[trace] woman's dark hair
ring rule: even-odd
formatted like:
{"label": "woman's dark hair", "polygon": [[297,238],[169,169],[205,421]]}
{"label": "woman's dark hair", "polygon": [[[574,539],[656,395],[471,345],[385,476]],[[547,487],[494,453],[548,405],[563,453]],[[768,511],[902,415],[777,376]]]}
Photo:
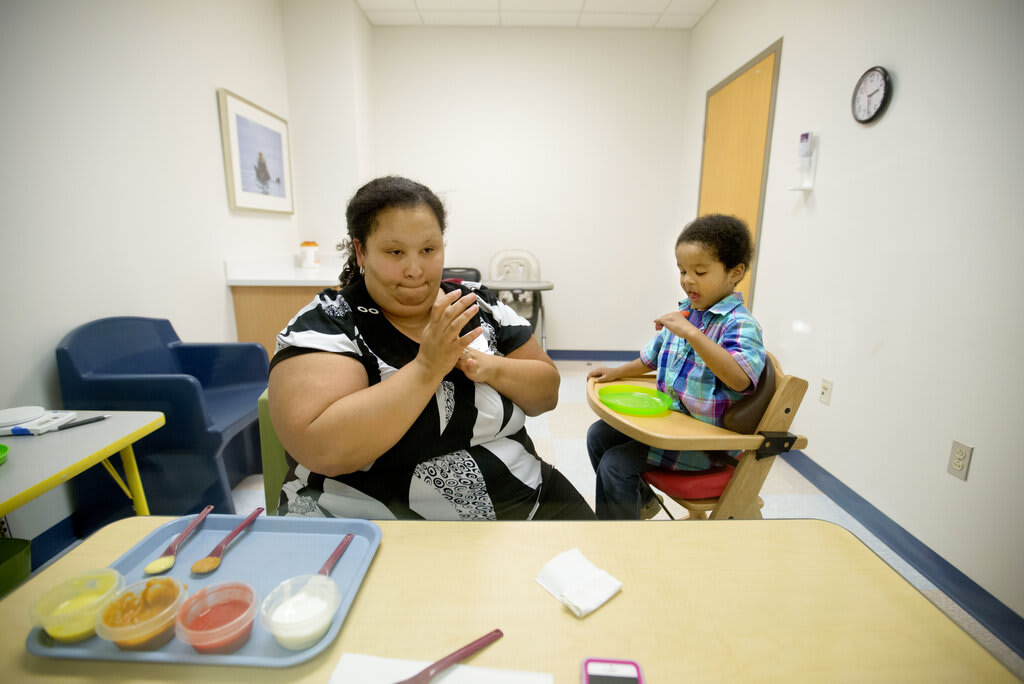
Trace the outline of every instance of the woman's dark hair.
{"label": "woman's dark hair", "polygon": [[745,222],[733,216],[718,214],[709,214],[697,218],[686,226],[677,239],[676,247],[683,243],[699,243],[715,255],[716,259],[724,264],[727,271],[742,263],[749,272],[753,251],[752,238]]}
{"label": "woman's dark hair", "polygon": [[411,208],[419,206],[427,206],[433,211],[443,235],[446,227],[446,214],[442,201],[427,186],[399,176],[387,176],[372,180],[360,188],[349,201],[346,212],[347,226],[347,237],[336,246],[339,251],[348,252],[348,258],[338,280],[343,287],[363,277],[359,272],[353,240],[357,240],[365,247],[367,239],[376,227],[378,213],[389,208]]}

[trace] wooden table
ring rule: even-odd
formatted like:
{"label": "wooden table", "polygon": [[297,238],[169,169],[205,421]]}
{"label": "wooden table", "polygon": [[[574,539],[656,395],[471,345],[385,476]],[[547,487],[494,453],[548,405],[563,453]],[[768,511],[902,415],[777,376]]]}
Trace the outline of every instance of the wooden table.
{"label": "wooden table", "polygon": [[[656,376],[652,373],[639,376],[622,378],[608,383],[597,383],[592,377],[587,380],[587,403],[598,417],[612,427],[626,435],[647,445],[665,449],[680,450],[756,450],[763,444],[764,438],[759,435],[743,435],[699,420],[679,411],[671,411],[659,416],[638,416],[621,413],[610,408],[600,401],[599,390],[607,386],[625,384],[657,389]],[[807,438],[799,435],[792,445],[793,449],[806,448]]]}
{"label": "wooden table", "polygon": [[134,456],[132,444],[165,424],[164,413],[148,411],[94,411],[76,410],[76,420],[102,415],[110,415],[108,419],[82,426],[38,435],[8,436],[0,437],[0,442],[11,448],[6,462],[0,466],[0,517],[8,513],[79,474],[97,463],[104,463],[108,470],[112,468],[107,459],[120,452],[125,471],[127,494],[132,498],[137,515],[148,515],[149,511]]}
{"label": "wooden table", "polygon": [[[337,639],[327,650],[304,664],[285,669],[184,666],[48,659],[25,651],[31,602],[46,589],[80,570],[110,564],[152,530],[173,518],[139,516],[111,523],[0,601],[0,623],[6,626],[0,654],[8,681],[111,681],[326,682],[343,652],[431,661],[499,626],[506,636],[471,659],[476,666],[553,672],[556,684],[577,684],[581,660],[590,657],[637,659],[651,684],[710,682],[1013,682],[1017,680],[983,648],[848,531],[827,522],[812,520],[719,521],[692,523],[661,521],[591,522],[436,522],[382,521],[383,540]],[[623,583],[623,590],[592,614],[579,620],[534,581],[537,573],[554,555],[574,547]]]}

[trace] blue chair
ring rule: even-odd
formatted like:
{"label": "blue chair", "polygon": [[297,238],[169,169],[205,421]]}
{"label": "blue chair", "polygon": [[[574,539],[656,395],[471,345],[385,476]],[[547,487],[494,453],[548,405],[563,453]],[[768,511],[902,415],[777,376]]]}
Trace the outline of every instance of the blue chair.
{"label": "blue chair", "polygon": [[[134,449],[151,514],[182,515],[200,511],[205,505],[213,504],[218,513],[235,513],[230,490],[247,475],[261,472],[256,402],[268,383],[268,357],[261,345],[253,343],[182,343],[168,320],[142,317],[110,317],[86,323],[71,331],[58,345],[56,356],[64,409],[161,411],[165,414],[166,426],[137,442]],[[112,520],[132,514],[131,506],[102,468],[93,467],[71,481],[77,500],[74,521],[77,534],[87,534]]]}

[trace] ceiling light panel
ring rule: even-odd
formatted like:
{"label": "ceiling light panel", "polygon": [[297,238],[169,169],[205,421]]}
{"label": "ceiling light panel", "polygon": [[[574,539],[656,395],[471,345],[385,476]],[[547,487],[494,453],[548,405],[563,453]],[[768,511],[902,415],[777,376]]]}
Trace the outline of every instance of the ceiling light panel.
{"label": "ceiling light panel", "polygon": [[586,0],[583,10],[584,14],[616,13],[633,14],[651,14],[660,15],[669,4],[669,0]]}
{"label": "ceiling light panel", "polygon": [[500,15],[497,11],[491,12],[459,11],[431,11],[421,10],[421,14],[424,24],[435,26],[500,26]]}
{"label": "ceiling light panel", "polygon": [[575,27],[579,16],[578,12],[512,12],[503,10],[501,16],[502,26],[518,26],[523,27],[527,26],[540,27]]}
{"label": "ceiling light panel", "polygon": [[656,28],[667,29],[688,29],[693,27],[699,20],[702,16],[693,14],[666,14],[661,16],[655,25]]}
{"label": "ceiling light panel", "polygon": [[501,0],[501,9],[503,14],[514,12],[564,13],[577,13],[583,8],[584,0]]}
{"label": "ceiling light panel", "polygon": [[711,8],[716,0],[671,0],[664,14],[673,14],[696,15],[698,19]]}
{"label": "ceiling light panel", "polygon": [[358,0],[358,4],[367,12],[374,11],[416,11],[416,4],[415,0]]}
{"label": "ceiling light panel", "polygon": [[499,0],[416,0],[417,8],[424,12],[430,11],[457,12],[470,12],[491,11],[497,13],[499,9]]}
{"label": "ceiling light panel", "polygon": [[652,14],[593,13],[585,12],[580,15],[578,26],[592,28],[652,28],[658,19],[658,15]]}

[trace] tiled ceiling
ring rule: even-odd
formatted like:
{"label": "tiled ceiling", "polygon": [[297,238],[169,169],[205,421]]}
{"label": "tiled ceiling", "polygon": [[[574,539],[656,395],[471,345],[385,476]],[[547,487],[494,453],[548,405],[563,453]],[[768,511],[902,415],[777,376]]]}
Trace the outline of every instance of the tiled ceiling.
{"label": "tiled ceiling", "polygon": [[355,0],[374,26],[481,26],[591,28],[638,28],[689,29],[710,9],[716,0]]}

